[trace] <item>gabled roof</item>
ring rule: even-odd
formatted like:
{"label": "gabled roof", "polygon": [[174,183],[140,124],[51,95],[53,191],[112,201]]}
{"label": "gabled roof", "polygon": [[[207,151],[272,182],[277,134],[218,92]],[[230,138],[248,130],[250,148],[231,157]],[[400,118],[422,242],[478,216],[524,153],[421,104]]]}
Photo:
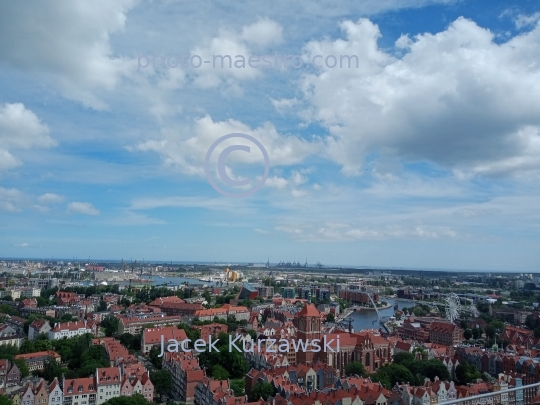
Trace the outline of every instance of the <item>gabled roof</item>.
{"label": "gabled roof", "polygon": [[302,309],[301,311],[297,313],[297,316],[302,316],[319,317],[320,315],[320,311],[318,311],[314,304],[306,304]]}

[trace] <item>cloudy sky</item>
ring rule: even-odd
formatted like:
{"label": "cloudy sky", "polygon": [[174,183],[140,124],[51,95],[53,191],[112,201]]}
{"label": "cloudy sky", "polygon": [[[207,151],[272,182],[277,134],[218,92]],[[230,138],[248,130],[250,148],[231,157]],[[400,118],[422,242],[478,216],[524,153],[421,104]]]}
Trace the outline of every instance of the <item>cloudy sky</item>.
{"label": "cloudy sky", "polygon": [[[303,261],[340,265],[506,271],[540,271],[540,5],[538,1],[447,0],[273,1],[271,6],[251,1],[76,1],[65,2],[0,2],[0,257],[24,257],[252,262]],[[228,198],[218,193],[207,180],[204,167],[206,152],[219,137],[231,133],[249,134],[260,141],[270,160],[269,176],[262,188],[247,198]],[[221,143],[210,158],[210,173],[218,186],[229,192],[244,192],[261,180],[264,170],[263,155],[252,142],[238,138]],[[227,157],[225,170],[230,179],[252,181],[243,187],[227,186],[219,176],[217,155],[232,144],[250,146],[250,153],[235,151]],[[213,65],[216,55],[230,55],[235,67]],[[249,63],[268,55],[270,67]]]}

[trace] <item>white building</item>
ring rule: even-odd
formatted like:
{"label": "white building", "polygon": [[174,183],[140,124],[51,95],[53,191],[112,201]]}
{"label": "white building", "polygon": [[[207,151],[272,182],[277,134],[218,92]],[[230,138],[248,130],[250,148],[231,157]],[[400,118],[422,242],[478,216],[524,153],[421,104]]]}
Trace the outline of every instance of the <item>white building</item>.
{"label": "white building", "polygon": [[121,371],[119,367],[109,367],[107,368],[98,368],[96,372],[97,392],[97,398],[96,405],[99,405],[107,401],[112,398],[120,396],[121,380]]}
{"label": "white building", "polygon": [[82,335],[88,333],[94,333],[96,329],[95,323],[85,320],[84,321],[66,322],[56,323],[52,329],[48,332],[48,336],[49,340],[60,339],[64,337],[70,337]]}
{"label": "white building", "polygon": [[63,394],[62,389],[59,382],[57,378],[55,376],[55,378],[49,387],[49,405],[62,405],[63,401]]}
{"label": "white building", "polygon": [[21,297],[26,298],[40,297],[41,289],[37,287],[27,287],[20,290],[21,292]]}

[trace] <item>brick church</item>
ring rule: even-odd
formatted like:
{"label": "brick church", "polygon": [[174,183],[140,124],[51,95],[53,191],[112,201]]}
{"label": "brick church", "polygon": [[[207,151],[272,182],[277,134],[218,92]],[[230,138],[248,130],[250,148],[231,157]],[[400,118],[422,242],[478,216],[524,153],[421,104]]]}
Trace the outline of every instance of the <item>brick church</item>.
{"label": "brick church", "polygon": [[[351,333],[337,330],[330,334],[326,334],[326,342],[334,341],[328,345],[336,352],[326,351],[314,352],[310,350],[296,352],[297,364],[302,363],[311,365],[315,362],[321,361],[335,368],[338,375],[344,375],[345,366],[349,363],[355,361],[361,362],[369,372],[374,372],[385,364],[391,362],[392,351],[390,342],[382,337],[377,331],[369,330]],[[313,304],[306,304],[301,311],[296,314],[293,322],[297,330],[296,339],[306,341],[320,338],[322,347],[323,336],[322,329],[322,315]],[[337,349],[337,339],[339,335],[339,353]]]}

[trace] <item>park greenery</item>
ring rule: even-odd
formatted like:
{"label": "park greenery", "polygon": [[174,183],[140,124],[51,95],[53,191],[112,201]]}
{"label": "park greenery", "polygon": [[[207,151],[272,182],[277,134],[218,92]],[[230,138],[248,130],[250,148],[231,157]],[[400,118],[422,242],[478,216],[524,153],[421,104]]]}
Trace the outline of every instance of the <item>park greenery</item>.
{"label": "park greenery", "polygon": [[149,401],[145,399],[143,395],[138,393],[131,396],[120,396],[112,398],[104,403],[102,405],[154,405],[154,403]]}
{"label": "park greenery", "polygon": [[275,396],[275,390],[272,384],[262,381],[255,385],[249,397],[250,401],[253,402],[257,401],[261,398],[267,400],[271,396]]}
{"label": "park greenery", "polygon": [[[86,377],[95,373],[96,368],[103,367],[108,367],[110,363],[104,347],[100,345],[90,345],[93,338],[91,334],[82,335],[70,338],[65,338],[51,341],[46,340],[46,336],[40,336],[35,340],[25,340],[22,345],[18,348],[8,345],[4,345],[0,346],[0,358],[8,359],[13,361],[16,354],[22,354],[42,351],[53,350],[60,354],[62,363],[68,366],[63,366],[56,361],[52,357],[45,361],[43,371],[34,370],[32,374],[43,377],[50,383],[55,377],[62,378],[62,374],[67,378],[73,378]],[[28,374],[28,368],[23,366],[21,361],[16,361],[24,376]]]}
{"label": "park greenery", "polygon": [[437,376],[439,379],[449,381],[451,377],[445,365],[440,361],[436,359],[427,359],[425,353],[418,352],[414,353],[400,352],[394,356],[394,362],[383,366],[375,373],[371,375],[372,380],[379,382],[390,390],[396,383],[408,382],[412,385],[423,385],[426,377],[433,381]]}
{"label": "park greenery", "polygon": [[[229,351],[229,335],[221,332],[218,336],[219,341],[216,345],[218,351],[206,351],[199,354],[199,363],[208,370],[212,370],[213,374],[215,369],[217,373],[223,373],[224,369],[231,378],[243,378],[249,370],[249,366],[242,353],[233,348],[233,349]],[[236,343],[240,347],[241,343]],[[215,366],[220,366],[219,368],[215,368]]]}

